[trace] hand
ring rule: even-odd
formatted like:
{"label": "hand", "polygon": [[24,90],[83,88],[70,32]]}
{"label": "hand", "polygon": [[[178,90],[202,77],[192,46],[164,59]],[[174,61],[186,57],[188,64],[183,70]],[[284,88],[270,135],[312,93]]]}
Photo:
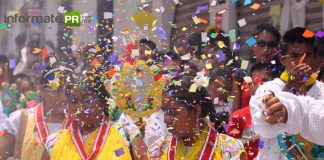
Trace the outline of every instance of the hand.
{"label": "hand", "polygon": [[265,117],[265,121],[270,124],[285,123],[287,122],[287,118],[288,116],[286,107],[282,104],[278,98],[274,96],[274,94],[273,93],[264,97],[263,102],[265,104],[266,108],[265,112],[264,110]]}
{"label": "hand", "polygon": [[305,64],[299,64],[293,68],[289,71],[289,77],[287,82],[286,83],[288,86],[293,88],[297,90],[299,90],[303,83],[304,77],[308,77],[306,78],[308,79],[312,73],[312,69],[309,65]]}

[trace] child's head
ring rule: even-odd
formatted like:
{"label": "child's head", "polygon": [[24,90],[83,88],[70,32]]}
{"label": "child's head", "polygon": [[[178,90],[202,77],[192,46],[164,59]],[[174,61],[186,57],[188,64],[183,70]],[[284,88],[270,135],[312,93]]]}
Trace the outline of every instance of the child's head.
{"label": "child's head", "polygon": [[254,53],[256,57],[255,57],[257,62],[263,62],[268,63],[275,58],[274,55],[276,51],[281,38],[280,34],[276,28],[269,24],[259,24],[254,30],[253,36],[256,38],[257,42],[252,48],[253,52]]}
{"label": "child's head", "polygon": [[[222,103],[227,102],[227,98],[230,96],[232,89],[232,79],[230,70],[218,68],[213,68],[209,73],[209,85],[207,86],[207,90],[209,94],[212,101],[214,101],[215,98],[218,98],[218,104],[222,104]],[[217,104],[213,104],[216,105],[218,105]]]}
{"label": "child's head", "polygon": [[253,83],[250,88],[251,90],[251,95],[254,95],[257,88],[265,82],[268,81],[272,80],[274,76],[273,77],[273,72],[271,70],[271,66],[270,64],[262,63],[255,63],[251,68],[251,78],[253,82],[251,83]]}
{"label": "child's head", "polygon": [[57,61],[57,62],[48,65],[43,72],[38,89],[40,93],[40,95],[44,100],[46,104],[47,105],[51,107],[57,111],[57,113],[61,113],[64,114],[64,110],[66,107],[66,101],[65,92],[67,85],[73,81],[74,77],[73,70],[64,66],[61,62]]}
{"label": "child's head", "polygon": [[192,92],[189,91],[190,87],[194,84],[194,77],[189,76],[185,75],[180,75],[174,78],[167,84],[162,96],[162,107],[161,107],[164,112],[164,120],[170,132],[182,138],[186,138],[198,129],[203,122],[202,119],[208,116],[211,121],[218,129],[221,124],[216,117],[216,113],[211,100],[207,98],[208,96],[207,90],[203,87],[197,89],[196,91]]}
{"label": "child's head", "polygon": [[289,71],[297,65],[298,65],[301,58],[304,53],[306,53],[306,57],[303,62],[310,66],[313,70],[317,67],[313,65],[317,63],[314,63],[317,59],[316,53],[314,47],[314,36],[312,37],[304,37],[303,35],[306,29],[306,28],[297,27],[293,29],[286,32],[283,38],[283,43],[281,47],[282,51],[279,56],[281,63],[287,68],[285,69]]}
{"label": "child's head", "polygon": [[20,92],[21,93],[25,94],[29,91],[33,90],[34,88],[34,86],[32,82],[30,77],[28,75],[24,74],[20,73],[22,74],[19,74],[14,77],[15,81],[15,85],[16,83],[18,87],[18,89]]}
{"label": "child's head", "polygon": [[[156,50],[156,45],[153,41],[146,39],[141,39],[139,45],[139,50],[140,54],[139,59],[146,61],[150,59],[153,59],[153,56],[157,53]],[[150,52],[152,53],[150,54],[146,54],[145,51]]]}
{"label": "child's head", "polygon": [[109,95],[100,77],[101,73],[97,72],[93,74],[88,73],[82,76],[80,82],[76,82],[68,86],[67,90],[66,95],[68,99],[68,112],[78,123],[81,127],[88,128],[100,123],[104,115],[108,117],[108,109],[107,111],[108,106],[107,102],[109,97]]}
{"label": "child's head", "polygon": [[164,52],[161,54],[162,64],[162,72],[163,74],[167,74],[173,76],[174,76],[180,73],[181,71],[180,64],[181,66],[181,60],[179,55],[171,51],[167,51],[169,52]]}

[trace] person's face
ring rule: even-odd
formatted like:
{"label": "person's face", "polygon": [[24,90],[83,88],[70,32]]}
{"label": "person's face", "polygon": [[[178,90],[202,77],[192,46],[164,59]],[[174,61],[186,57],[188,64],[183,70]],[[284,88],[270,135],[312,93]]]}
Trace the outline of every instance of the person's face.
{"label": "person's face", "polygon": [[264,69],[260,69],[262,70],[256,70],[252,73],[251,77],[253,81],[253,85],[250,85],[250,91],[251,95],[254,95],[259,86],[263,84],[265,82],[272,80],[272,78],[271,71]]}
{"label": "person's face", "polygon": [[287,48],[286,55],[282,56],[280,56],[280,60],[281,62],[286,68],[289,71],[295,67],[297,64],[298,66],[299,61],[304,53],[306,53],[306,57],[303,62],[310,66],[313,70],[317,68],[316,67],[317,63],[315,63],[316,60],[313,47],[310,45],[306,43],[295,43],[291,44],[288,44]]}
{"label": "person's face", "polygon": [[252,48],[253,52],[255,54],[257,62],[271,62],[269,61],[273,60],[273,55],[276,51],[276,40],[274,35],[269,32],[265,32],[258,34],[256,38],[257,42]]}
{"label": "person's face", "polygon": [[184,104],[179,102],[174,98],[170,97],[166,94],[163,94],[162,97],[163,102],[162,103],[162,107],[161,107],[164,113],[164,123],[167,125],[168,131],[180,137],[186,137],[191,133],[193,132],[193,128],[197,127],[201,112],[199,106],[197,105],[193,110],[189,111],[186,109]]}
{"label": "person's face", "polygon": [[60,85],[54,88],[48,86],[44,87],[40,85],[37,87],[39,87],[40,95],[44,98],[44,102],[45,100],[47,106],[51,107],[55,112],[56,113],[61,114],[65,114],[65,112],[67,104],[65,93],[65,86]]}
{"label": "person's face", "polygon": [[216,105],[222,105],[225,101],[226,103],[227,98],[230,96],[231,92],[231,83],[229,79],[227,78],[224,79],[220,77],[218,77],[213,81],[211,81],[207,87],[207,90],[209,94],[212,101],[214,102],[215,97],[216,98],[220,98],[217,100],[219,100],[218,104],[213,104]]}
{"label": "person's face", "polygon": [[100,123],[102,119],[104,107],[105,107],[105,104],[100,101],[98,95],[93,91],[87,90],[86,88],[79,86],[71,91],[68,95],[68,113],[72,115],[79,124],[83,127],[88,127],[92,126],[97,123]]}
{"label": "person's face", "polygon": [[27,92],[33,89],[32,86],[31,82],[29,80],[25,79],[21,79],[19,82],[19,85],[18,85],[20,92],[25,94]]}

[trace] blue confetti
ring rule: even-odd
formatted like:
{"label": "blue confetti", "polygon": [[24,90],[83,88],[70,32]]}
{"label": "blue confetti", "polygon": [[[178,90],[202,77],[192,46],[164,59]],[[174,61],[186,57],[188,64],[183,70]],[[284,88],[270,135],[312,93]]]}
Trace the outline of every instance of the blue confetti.
{"label": "blue confetti", "polygon": [[16,67],[16,59],[15,58],[11,58],[9,61],[9,68],[12,69]]}
{"label": "blue confetti", "polygon": [[216,53],[216,55],[218,62],[222,62],[226,60],[226,58],[224,53],[220,48]]}
{"label": "blue confetti", "polygon": [[244,2],[244,6],[251,4],[252,0],[245,0]]}
{"label": "blue confetti", "polygon": [[246,42],[247,43],[249,47],[251,47],[256,44],[257,41],[256,40],[254,37],[250,37]]}
{"label": "blue confetti", "polygon": [[115,153],[118,158],[120,156],[126,153],[124,152],[123,148],[121,148],[116,150],[115,149]]}
{"label": "blue confetti", "polygon": [[42,65],[40,65],[35,68],[38,70],[44,70],[46,66]]}
{"label": "blue confetti", "polygon": [[159,27],[156,31],[157,36],[158,34],[159,39],[163,40],[167,40],[166,33],[163,28]]}
{"label": "blue confetti", "polygon": [[258,144],[259,148],[262,149],[263,149],[264,145],[264,141],[260,140]]}

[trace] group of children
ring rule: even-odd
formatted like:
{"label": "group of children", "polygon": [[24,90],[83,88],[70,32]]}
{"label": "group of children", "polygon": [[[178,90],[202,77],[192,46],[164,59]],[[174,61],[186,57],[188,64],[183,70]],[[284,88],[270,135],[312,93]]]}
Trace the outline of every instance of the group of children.
{"label": "group of children", "polygon": [[[158,52],[155,43],[146,39],[141,40],[136,44],[129,45],[125,50],[124,59],[109,62],[98,53],[91,53],[91,47],[81,51],[82,63],[77,72],[64,62],[58,61],[51,63],[44,69],[37,89],[39,96],[36,104],[31,107],[24,107],[12,113],[1,122],[0,151],[0,159],[14,158],[25,159],[80,159],[84,160],[101,159],[166,159],[170,160],[191,159],[285,159],[298,158],[302,155],[308,159],[317,159],[324,158],[324,147],[310,142],[297,135],[283,133],[275,137],[269,137],[259,122],[264,118],[264,111],[258,107],[263,105],[262,98],[270,92],[289,92],[299,96],[304,95],[323,100],[324,95],[323,72],[323,38],[308,37],[302,36],[306,29],[298,27],[287,32],[283,37],[282,42],[279,32],[269,24],[263,24],[256,27],[254,35],[257,42],[252,48],[253,54],[248,66],[240,67],[244,62],[237,57],[236,52],[231,52],[227,37],[222,33],[216,30],[207,31],[209,41],[201,41],[201,33],[192,34],[186,46],[174,46],[175,51],[163,52]],[[161,104],[153,114],[137,119],[133,119],[123,111],[118,109],[126,106],[112,106],[111,102],[114,96],[107,84],[125,64],[136,66],[139,61],[143,62],[154,71],[154,81],[166,79],[159,97],[152,97],[146,101],[154,103],[157,99],[161,99]],[[291,145],[300,150],[300,154],[291,151]],[[137,76],[149,76],[137,69]],[[285,119],[275,119],[281,123],[285,123]],[[127,100],[129,95],[119,95]],[[138,77],[134,77],[134,81],[138,82]],[[147,107],[145,111],[153,108]]]}

